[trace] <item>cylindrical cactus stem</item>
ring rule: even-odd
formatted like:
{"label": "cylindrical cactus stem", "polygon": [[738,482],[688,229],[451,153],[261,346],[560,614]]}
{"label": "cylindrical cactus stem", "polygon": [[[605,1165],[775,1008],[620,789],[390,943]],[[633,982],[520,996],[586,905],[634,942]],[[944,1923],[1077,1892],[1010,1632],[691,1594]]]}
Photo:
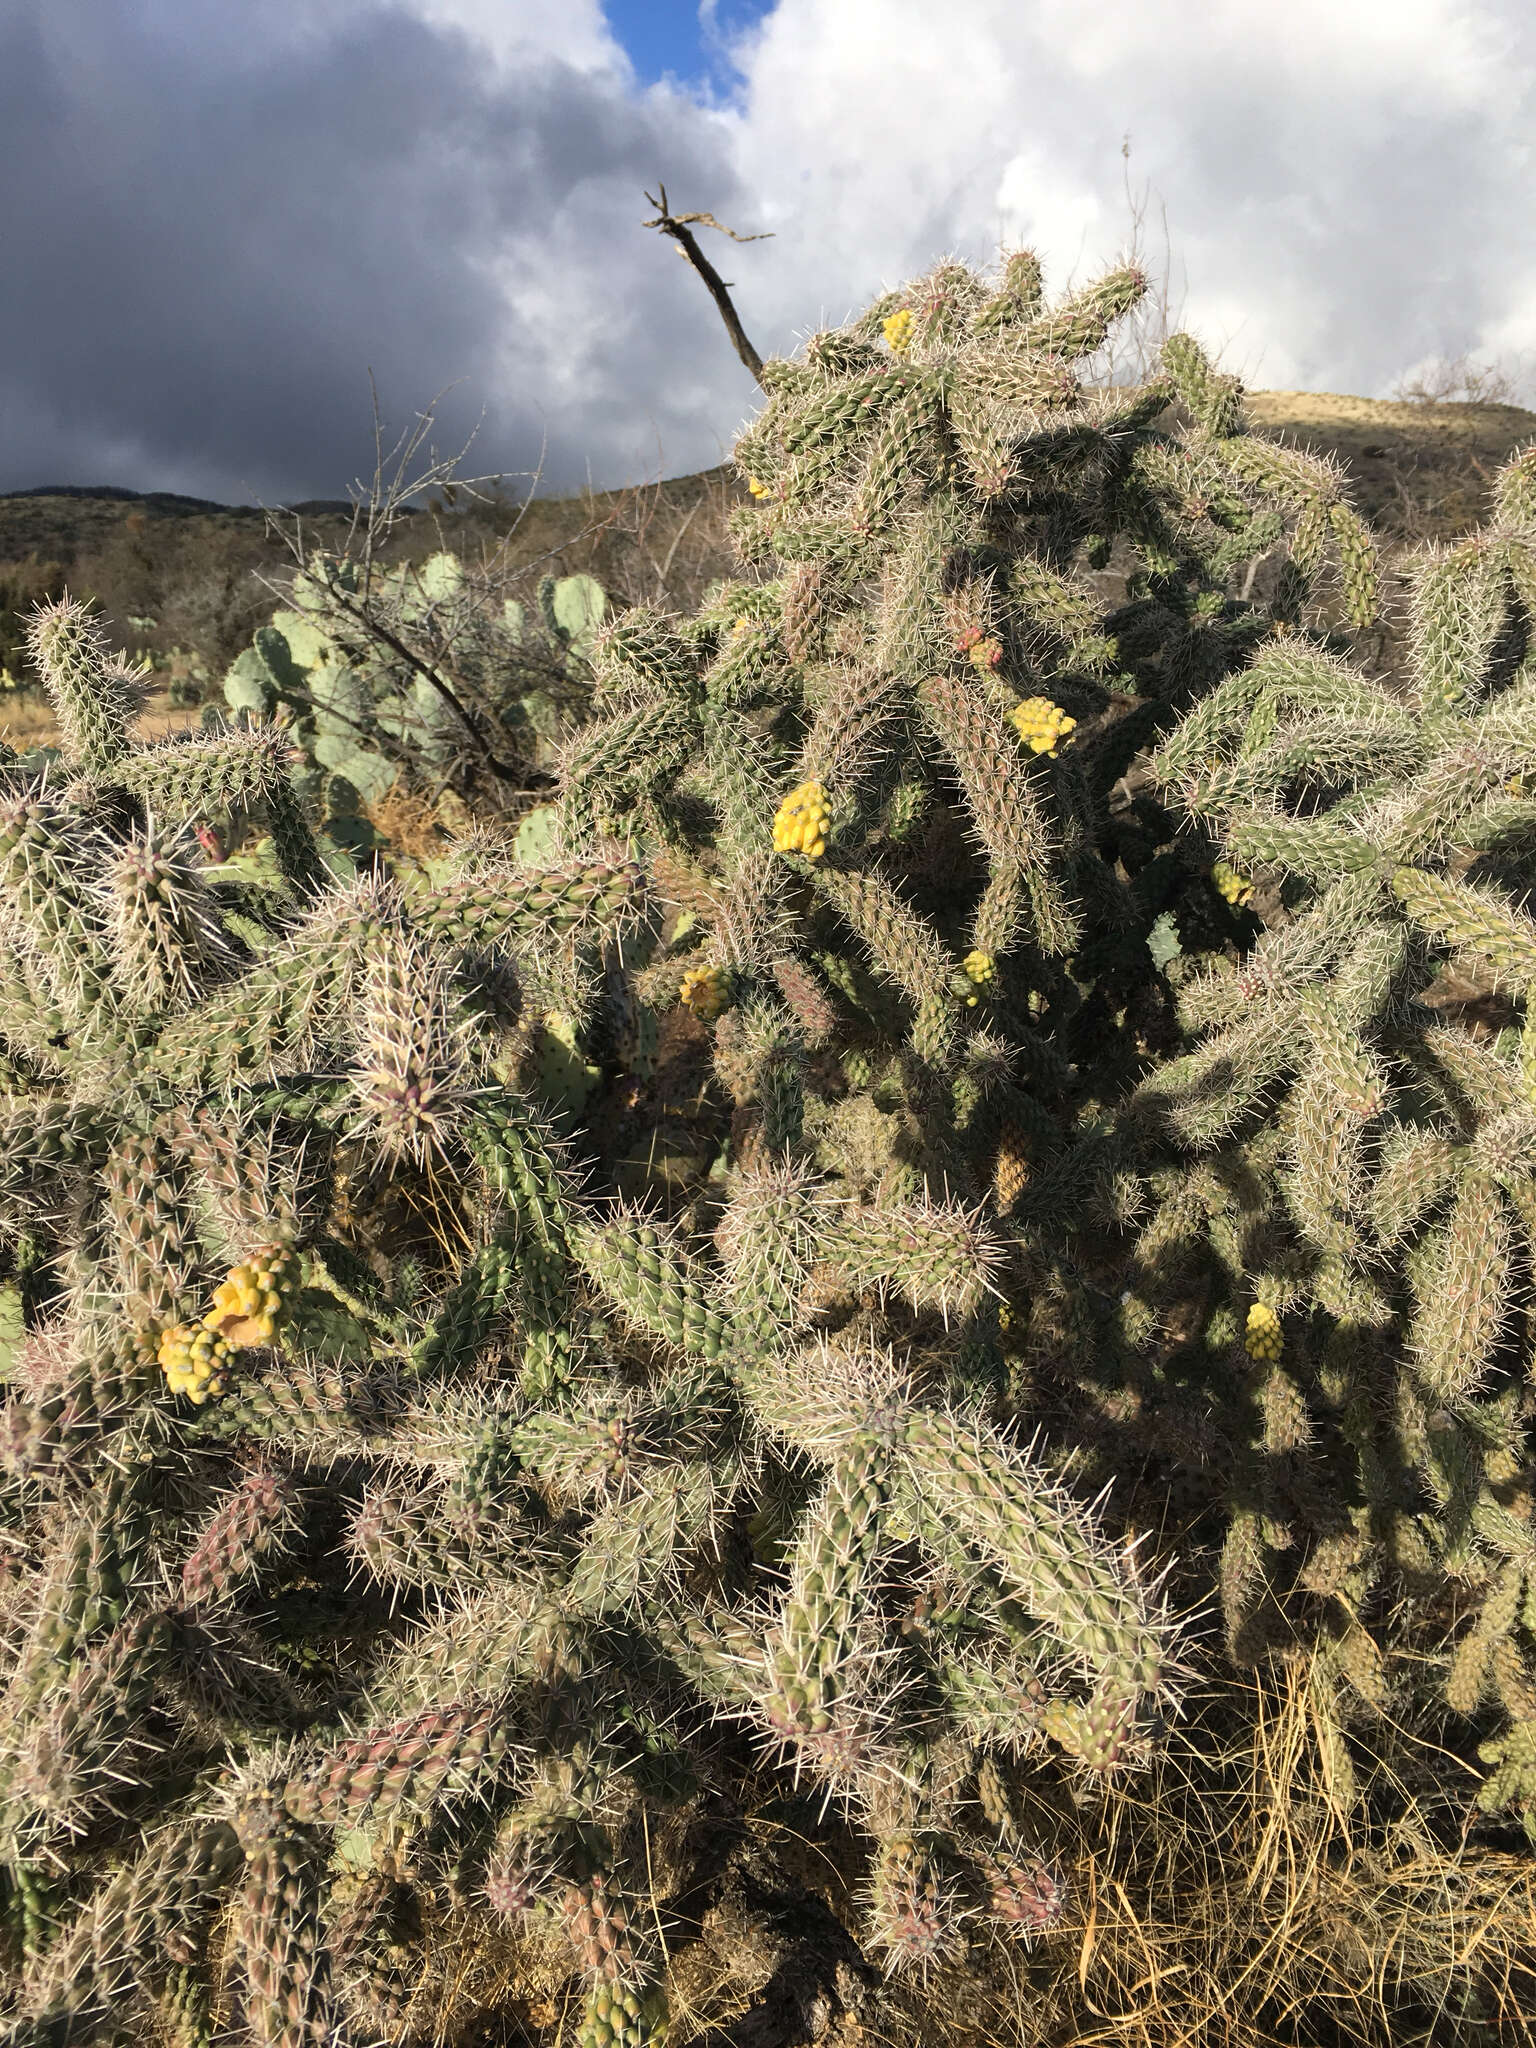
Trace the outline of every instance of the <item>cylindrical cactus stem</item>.
{"label": "cylindrical cactus stem", "polygon": [[106,869],[107,917],[115,978],[128,1003],[141,1012],[157,1012],[188,1007],[230,958],[213,895],[203,873],[202,855],[190,827],[152,828],[123,842]]}
{"label": "cylindrical cactus stem", "polygon": [[290,1147],[275,1128],[209,1105],[174,1113],[169,1128],[174,1154],[187,1170],[189,1197],[197,1216],[199,1236],[208,1251],[234,1265],[274,1242],[292,1243],[301,1236],[297,1202],[300,1162],[296,1147]]}
{"label": "cylindrical cactus stem", "polygon": [[284,1796],[289,1811],[299,1820],[354,1827],[366,1818],[383,1819],[400,1811],[427,1812],[440,1800],[480,1790],[495,1772],[506,1752],[509,1730],[507,1711],[500,1701],[469,1700],[423,1711],[350,1739],[334,1748],[305,1776],[290,1783]]}
{"label": "cylindrical cactus stem", "polygon": [[789,1591],[767,1646],[769,1684],[761,1703],[768,1725],[810,1755],[835,1763],[837,1750],[858,1741],[847,1718],[836,1711],[846,1683],[844,1667],[855,1653],[865,1584],[880,1542],[880,1518],[889,1500],[890,1450],[875,1437],[856,1437],[837,1458],[822,1498],[808,1518],[791,1560]]}
{"label": "cylindrical cactus stem", "polygon": [[335,2015],[322,1919],[321,1847],[317,1837],[287,1814],[276,1790],[259,1788],[245,1795],[232,1821],[245,1855],[244,1880],[231,1932],[232,1953],[244,1980],[245,2026],[256,2048],[331,2048]]}
{"label": "cylindrical cactus stem", "polygon": [[636,1328],[706,1359],[717,1357],[726,1336],[726,1324],[713,1304],[705,1269],[674,1236],[637,1209],[620,1208],[607,1222],[572,1222],[568,1233],[571,1250],[582,1267]]}
{"label": "cylindrical cactus stem", "polygon": [[516,1255],[512,1244],[499,1237],[480,1247],[465,1264],[452,1288],[443,1296],[425,1332],[412,1348],[411,1363],[415,1371],[424,1375],[471,1370],[498,1317],[512,1300],[516,1281]]}
{"label": "cylindrical cactus stem", "polygon": [[50,1833],[77,1835],[130,1787],[144,1782],[157,1748],[139,1733],[168,1645],[169,1626],[163,1613],[136,1613],[79,1656],[62,1691],[26,1735],[10,1779],[10,1797],[24,1806],[32,1820]]}
{"label": "cylindrical cactus stem", "polygon": [[181,1570],[182,1596],[188,1606],[208,1605],[229,1599],[244,1582],[255,1575],[266,1557],[280,1556],[301,1520],[303,1497],[301,1489],[285,1471],[261,1465],[246,1474],[239,1484],[224,1496],[205,1523]]}
{"label": "cylindrical cactus stem", "polygon": [[1029,1941],[1059,1923],[1067,1903],[1066,1885],[1061,1873],[1037,1853],[1005,1846],[982,1854],[977,1859],[987,1887],[987,1912],[1009,1934]]}
{"label": "cylindrical cactus stem", "polygon": [[1023,1605],[1052,1631],[1062,1646],[1097,1671],[1116,1674],[1133,1694],[1156,1691],[1166,1656],[1166,1627],[1089,1512],[1024,1452],[1009,1445],[981,1420],[924,1409],[911,1412],[905,1427],[905,1450],[917,1488],[934,1513],[993,1562],[1017,1590]]}
{"label": "cylindrical cactus stem", "polygon": [[85,604],[66,596],[34,612],[27,628],[28,651],[53,706],[69,766],[90,775],[104,775],[130,749],[132,724],[144,704],[144,674],[112,651],[102,623]]}
{"label": "cylindrical cactus stem", "polygon": [[420,1163],[447,1153],[452,1136],[464,1117],[471,1097],[465,1008],[442,952],[418,934],[397,928],[382,930],[369,954],[362,991],[354,1082],[359,1124],[386,1159],[407,1159]]}
{"label": "cylindrical cactus stem", "polygon": [[641,870],[634,864],[591,863],[530,874],[518,869],[497,880],[459,883],[412,901],[412,915],[424,928],[466,945],[488,946],[529,933],[568,932],[590,928],[612,929],[616,921],[628,922],[639,912],[642,886]]}
{"label": "cylindrical cactus stem", "polygon": [[953,1205],[929,1201],[850,1208],[829,1220],[820,1234],[819,1251],[845,1274],[852,1286],[873,1285],[900,1295],[915,1309],[935,1308],[945,1315],[968,1316],[982,1304],[1002,1257],[1002,1244],[978,1216]]}
{"label": "cylindrical cactus stem", "polygon": [[1086,1702],[1055,1700],[1048,1705],[1041,1717],[1042,1730],[1058,1742],[1073,1757],[1091,1770],[1109,1771],[1134,1757],[1137,1731],[1137,1702],[1135,1692],[1122,1682],[1105,1684]]}
{"label": "cylindrical cactus stem", "polygon": [[558,1899],[561,1926],[580,1968],[590,1979],[612,1985],[643,1986],[650,1972],[655,1939],[653,1926],[644,1916],[639,1903],[628,1891],[615,1870],[599,1868],[582,1880],[565,1885]]}
{"label": "cylindrical cactus stem", "polygon": [[109,1146],[110,1123],[98,1109],[40,1095],[0,1096],[0,1213],[14,1203],[24,1212],[55,1206],[66,1181],[100,1166]]}
{"label": "cylindrical cactus stem", "polygon": [[925,1835],[904,1830],[887,1836],[880,1844],[870,1891],[870,1939],[892,1970],[924,1976],[934,1966],[958,1961],[965,1953],[965,1908],[959,1882],[944,1869],[937,1842]]}
{"label": "cylindrical cactus stem", "polygon": [[240,1864],[240,1849],[233,1830],[226,1823],[216,1822],[175,1826],[151,1838],[138,1856],[111,1875],[96,1889],[54,1945],[27,1986],[27,2010],[40,2021],[83,2021],[109,2012],[120,2000],[201,1953],[204,1925]]}
{"label": "cylindrical cactus stem", "polygon": [[61,1535],[43,1581],[35,1618],[12,1681],[12,1704],[45,1699],[75,1665],[88,1639],[122,1619],[143,1536],[139,1488],[146,1468],[127,1464],[112,1466],[95,1481],[83,1512]]}
{"label": "cylindrical cactus stem", "polygon": [[670,2031],[668,2008],[660,1986],[643,1989],[620,1982],[600,1981],[590,1988],[576,2035],[576,2048],[664,2048]]}
{"label": "cylindrical cactus stem", "polygon": [[179,1964],[171,1970],[158,2005],[159,2016],[168,2036],[169,2048],[214,2048],[217,2021],[215,1987],[207,1971],[195,1964]]}
{"label": "cylindrical cactus stem", "polygon": [[1516,989],[1523,990],[1536,984],[1536,923],[1491,893],[1463,882],[1410,867],[1399,867],[1392,876],[1392,891],[1410,919],[1433,936],[1481,952]]}
{"label": "cylindrical cactus stem", "polygon": [[860,938],[877,973],[899,989],[916,1011],[912,1041],[919,1058],[934,1066],[946,1065],[958,1036],[960,1011],[951,987],[951,961],[932,927],[898,895],[890,883],[876,873],[824,869],[819,863],[811,870],[816,886]]}
{"label": "cylindrical cactus stem", "polygon": [[126,1133],[114,1147],[103,1170],[108,1211],[116,1228],[116,1251],[122,1299],[130,1322],[157,1327],[174,1324],[190,1311],[195,1298],[192,1274],[194,1255],[188,1218],[169,1146],[159,1134]]}
{"label": "cylindrical cactus stem", "polygon": [[0,902],[46,960],[59,1009],[89,1039],[110,1031],[117,1002],[111,980],[111,959],[92,870],[101,850],[74,815],[57,799],[34,788],[31,792],[0,798]]}
{"label": "cylindrical cactus stem", "polygon": [[537,1237],[550,1252],[562,1249],[569,1216],[568,1175],[561,1162],[558,1141],[526,1102],[506,1091],[477,1104],[470,1131],[470,1141],[491,1185],[512,1210],[523,1233]]}

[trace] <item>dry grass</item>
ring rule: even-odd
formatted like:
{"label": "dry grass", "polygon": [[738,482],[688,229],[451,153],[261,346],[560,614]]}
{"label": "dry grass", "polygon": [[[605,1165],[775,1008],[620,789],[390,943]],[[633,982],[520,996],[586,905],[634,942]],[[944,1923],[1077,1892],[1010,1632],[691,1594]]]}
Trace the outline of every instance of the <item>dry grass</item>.
{"label": "dry grass", "polygon": [[[29,690],[0,694],[0,739],[22,752],[33,747],[56,744],[59,736],[51,705],[40,690]],[[200,717],[197,707],[172,706],[164,692],[152,692],[135,729],[143,739],[153,739],[196,729]]]}

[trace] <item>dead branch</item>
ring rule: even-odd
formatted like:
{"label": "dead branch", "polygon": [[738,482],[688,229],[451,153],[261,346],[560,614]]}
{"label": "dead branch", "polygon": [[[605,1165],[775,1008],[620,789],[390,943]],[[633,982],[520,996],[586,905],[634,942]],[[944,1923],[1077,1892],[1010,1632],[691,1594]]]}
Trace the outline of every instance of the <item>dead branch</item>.
{"label": "dead branch", "polygon": [[694,225],[709,225],[738,243],[772,238],[772,234],[741,235],[718,222],[710,212],[696,212],[674,215],[669,211],[664,184],[658,184],[659,197],[646,192],[644,196],[658,210],[656,218],[642,223],[672,238],[711,292],[738,357],[761,385],[762,359],[747,336],[729,294],[732,287],[722,279],[704,254],[691,230]]}

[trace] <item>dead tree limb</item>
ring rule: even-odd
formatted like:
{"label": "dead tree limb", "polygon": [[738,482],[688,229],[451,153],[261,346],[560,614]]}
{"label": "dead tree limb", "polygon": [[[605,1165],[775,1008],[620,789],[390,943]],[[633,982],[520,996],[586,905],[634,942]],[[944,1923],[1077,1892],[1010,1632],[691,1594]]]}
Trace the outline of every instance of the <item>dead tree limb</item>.
{"label": "dead tree limb", "polygon": [[643,224],[671,237],[711,292],[738,357],[761,385],[762,358],[747,337],[730,296],[731,286],[723,280],[705,255],[691,230],[693,225],[711,226],[738,243],[772,238],[772,234],[741,235],[723,225],[707,212],[694,212],[676,216],[669,211],[664,183],[658,186],[659,197],[644,193],[649,203],[658,209],[657,217]]}

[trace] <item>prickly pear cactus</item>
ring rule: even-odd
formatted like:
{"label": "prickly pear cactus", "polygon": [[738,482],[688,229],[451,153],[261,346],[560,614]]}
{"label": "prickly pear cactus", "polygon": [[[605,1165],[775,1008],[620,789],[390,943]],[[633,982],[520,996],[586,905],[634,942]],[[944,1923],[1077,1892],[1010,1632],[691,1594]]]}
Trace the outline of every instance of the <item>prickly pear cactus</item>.
{"label": "prickly pear cactus", "polygon": [[291,605],[277,611],[225,674],[223,697],[237,718],[286,721],[308,764],[299,784],[311,802],[323,802],[333,837],[350,844],[346,790],[355,806],[377,803],[403,775],[476,789],[490,767],[492,780],[518,781],[514,764],[541,759],[566,718],[584,700],[591,644],[606,612],[606,595],[592,576],[548,577],[540,586],[535,625],[516,599],[493,603],[455,554],[442,550],[418,565],[377,566],[319,550],[292,580]]}

